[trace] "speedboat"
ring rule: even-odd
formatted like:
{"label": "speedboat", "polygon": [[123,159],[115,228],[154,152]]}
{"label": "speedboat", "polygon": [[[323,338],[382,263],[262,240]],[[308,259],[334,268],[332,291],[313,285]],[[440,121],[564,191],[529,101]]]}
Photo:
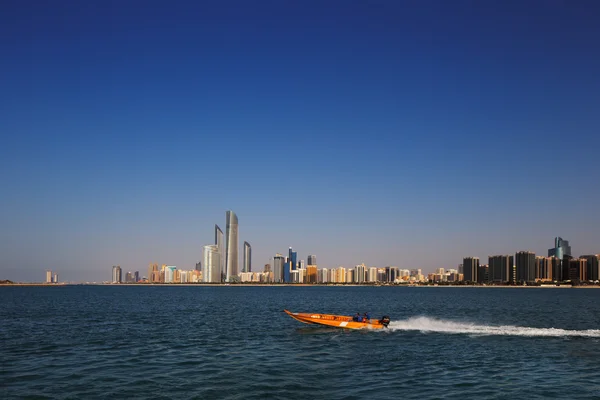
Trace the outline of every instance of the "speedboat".
{"label": "speedboat", "polygon": [[303,313],[291,312],[285,309],[284,312],[294,319],[307,324],[315,324],[341,328],[354,329],[379,329],[386,328],[390,322],[389,316],[384,316],[380,319],[369,319],[361,321],[357,321],[354,317],[350,316],[312,313]]}

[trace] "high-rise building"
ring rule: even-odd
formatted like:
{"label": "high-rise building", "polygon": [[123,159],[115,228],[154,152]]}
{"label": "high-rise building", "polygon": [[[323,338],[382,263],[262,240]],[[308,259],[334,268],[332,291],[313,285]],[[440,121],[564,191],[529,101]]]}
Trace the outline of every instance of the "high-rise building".
{"label": "high-rise building", "polygon": [[584,281],[588,280],[587,275],[587,260],[582,258],[576,258],[578,259],[571,258],[567,258],[566,255],[563,259],[563,266],[568,265],[567,269],[563,268],[563,274],[567,274],[563,276],[563,280],[580,281]]}
{"label": "high-rise building", "polygon": [[548,257],[555,256],[562,260],[566,256],[572,257],[571,248],[568,241],[564,240],[560,237],[555,237],[555,247],[548,250]]}
{"label": "high-rise building", "polygon": [[587,273],[586,271],[587,280],[596,281],[600,279],[600,255],[584,255],[579,258],[586,260],[586,265]]}
{"label": "high-rise building", "polygon": [[306,283],[313,284],[318,283],[318,279],[317,272],[318,269],[316,265],[308,265],[306,269]]}
{"label": "high-rise building", "polygon": [[535,253],[528,251],[520,251],[515,254],[516,278],[516,282],[531,282],[535,281],[536,277],[536,258]]}
{"label": "high-rise building", "polygon": [[535,260],[536,280],[547,281],[552,281],[553,277],[553,264],[552,262],[555,257],[548,257],[536,256]]}
{"label": "high-rise building", "polygon": [[118,265],[112,267],[112,283],[122,283],[122,271],[120,266]]}
{"label": "high-rise building", "polygon": [[230,282],[236,278],[239,274],[238,265],[238,218],[233,211],[230,210],[226,212],[226,259],[225,263],[226,273],[226,281]]}
{"label": "high-rise building", "polygon": [[[273,268],[274,278],[273,276],[274,283],[281,283],[285,282],[285,270],[287,266],[285,262],[285,258],[281,254],[277,253],[273,259]],[[289,269],[288,271],[288,280],[289,278]]]}
{"label": "high-rise building", "polygon": [[289,247],[289,250],[288,261],[290,265],[291,270],[293,270],[297,269],[298,265],[297,264],[297,252],[292,251],[292,247]]}
{"label": "high-rise building", "polygon": [[220,270],[221,264],[221,254],[218,245],[214,244],[215,245],[205,245],[203,249],[202,275],[202,279],[204,283],[220,283],[222,275]]}
{"label": "high-rise building", "polygon": [[354,269],[354,282],[359,283],[365,283],[366,266],[363,264],[360,265],[356,265]]}
{"label": "high-rise building", "polygon": [[53,283],[58,283],[59,281],[58,277],[58,273],[56,271],[53,276]]}
{"label": "high-rise building", "polygon": [[[489,265],[485,264],[480,264],[478,269],[477,276],[477,282],[480,283],[487,283],[490,281],[489,276]],[[455,280],[458,280],[458,271],[456,270],[451,271],[457,275]]]}
{"label": "high-rise building", "polygon": [[307,261],[307,265],[309,266],[313,265],[317,265],[316,256],[314,255],[308,255]]}
{"label": "high-rise building", "polygon": [[264,272],[267,273],[271,272],[271,264],[265,264],[264,267]]}
{"label": "high-rise building", "polygon": [[195,270],[198,271],[202,271],[202,267],[201,269],[202,264],[201,261],[198,261],[195,265]]}
{"label": "high-rise building", "polygon": [[248,242],[244,241],[243,263],[243,265],[242,272],[252,272],[251,263],[251,246]]}
{"label": "high-rise building", "polygon": [[[504,283],[513,281],[513,256],[507,255],[498,255],[494,256],[489,256],[488,264],[489,266],[489,278],[490,282]],[[465,269],[465,275],[464,280],[467,280],[466,275],[466,267]]]}
{"label": "high-rise building", "polygon": [[222,231],[219,226],[215,224],[215,238],[214,243],[218,248],[220,256],[220,263],[219,267],[221,275],[221,281],[224,281],[226,279],[225,260],[226,258],[225,253],[225,249],[224,236]]}
{"label": "high-rise building", "polygon": [[52,283],[53,281],[52,271],[51,270],[47,270],[46,273],[46,283]]}
{"label": "high-rise building", "polygon": [[375,267],[370,267],[368,271],[368,281],[371,282],[377,282],[378,279],[377,274],[377,268]]}
{"label": "high-rise building", "polygon": [[480,262],[478,257],[467,257],[463,259],[464,280],[470,282],[478,282],[478,278],[479,266]]}

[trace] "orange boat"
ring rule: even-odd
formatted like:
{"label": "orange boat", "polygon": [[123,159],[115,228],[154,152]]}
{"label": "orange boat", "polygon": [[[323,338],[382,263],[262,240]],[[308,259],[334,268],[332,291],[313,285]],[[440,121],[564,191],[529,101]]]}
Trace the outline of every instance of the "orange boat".
{"label": "orange boat", "polygon": [[387,328],[390,321],[389,316],[384,316],[380,319],[370,319],[363,321],[357,321],[354,317],[350,316],[324,314],[312,313],[297,313],[284,310],[284,312],[293,318],[301,322],[309,324],[315,324],[333,327],[352,329],[378,329]]}

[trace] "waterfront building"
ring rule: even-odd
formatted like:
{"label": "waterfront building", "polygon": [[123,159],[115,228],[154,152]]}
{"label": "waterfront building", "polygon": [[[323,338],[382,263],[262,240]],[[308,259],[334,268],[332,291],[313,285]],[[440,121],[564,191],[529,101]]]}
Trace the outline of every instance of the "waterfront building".
{"label": "waterfront building", "polygon": [[[489,278],[490,282],[502,283],[511,282],[513,281],[513,256],[507,255],[497,255],[495,256],[489,256],[488,262],[489,268]],[[467,281],[467,276],[465,272],[464,280]]]}
{"label": "waterfront building", "polygon": [[520,251],[515,254],[516,280],[518,282],[532,282],[536,280],[536,257],[534,252],[526,251]]}
{"label": "waterfront building", "polygon": [[290,268],[290,270],[296,270],[298,266],[297,263],[297,252],[292,251],[292,247],[289,247],[288,261]]}
{"label": "waterfront building", "polygon": [[357,283],[364,283],[365,281],[365,274],[366,268],[364,264],[360,264],[362,265],[356,265],[354,269],[354,282]]}
{"label": "waterfront building", "polygon": [[571,248],[568,241],[564,240],[560,237],[555,237],[555,243],[554,248],[548,249],[548,257],[555,256],[559,259],[563,259],[565,255],[566,256],[572,257]]}
{"label": "waterfront building", "polygon": [[266,264],[265,263],[263,272],[267,272],[265,273],[271,272],[271,264]]}
{"label": "waterfront building", "polygon": [[553,267],[552,263],[553,257],[547,257],[537,256],[535,259],[535,276],[536,280],[543,281],[552,281],[553,277]]}
{"label": "waterfront building", "polygon": [[385,282],[387,281],[386,268],[377,268],[377,281],[380,282]]}
{"label": "waterfront building", "polygon": [[336,269],[336,282],[339,283],[345,283],[347,277],[346,268],[345,268],[341,266]]}
{"label": "waterfront building", "polygon": [[154,263],[149,263],[148,270],[148,281],[149,283],[158,282],[159,278],[158,272],[159,272],[158,264]]}
{"label": "waterfront building", "polygon": [[131,283],[133,280],[133,275],[131,271],[128,271],[125,276],[125,282],[127,283]]}
{"label": "waterfront building", "polygon": [[297,271],[297,279],[296,283],[302,283],[300,284],[307,283],[307,270],[304,268],[299,268],[295,271]]}
{"label": "waterfront building", "polygon": [[467,257],[463,259],[464,280],[470,282],[478,282],[478,272],[480,264],[480,261],[478,257]]}
{"label": "waterfront building", "polygon": [[308,255],[307,261],[307,265],[309,266],[313,265],[317,265],[316,256],[314,255]]}
{"label": "waterfront building", "polygon": [[464,268],[463,264],[459,264],[458,267],[458,273],[460,274],[464,274]]}
{"label": "waterfront building", "polygon": [[243,263],[243,267],[242,272],[252,272],[251,263],[251,246],[248,242],[244,241]]}
{"label": "waterfront building", "polygon": [[164,271],[164,283],[172,283],[176,282],[176,270],[177,270],[176,266],[165,266]]}
{"label": "waterfront building", "polygon": [[584,255],[579,258],[586,260],[586,270],[587,280],[596,281],[600,280],[600,255]]}
{"label": "waterfront building", "polygon": [[195,265],[195,269],[196,271],[200,271],[202,270],[201,265],[202,265],[201,261],[198,261]]}
{"label": "waterfront building", "polygon": [[[480,283],[487,283],[490,281],[489,276],[489,265],[487,264],[480,264],[478,269],[477,276],[477,282]],[[458,274],[459,274],[457,270],[450,270],[458,276]]]}
{"label": "waterfront building", "polygon": [[[273,278],[275,283],[281,283],[285,282],[285,275],[286,277],[285,269],[288,268],[284,258],[281,254],[277,253],[273,260]],[[287,274],[289,277],[289,269]]]}
{"label": "waterfront building", "polygon": [[398,277],[399,275],[399,268],[395,266],[386,266],[385,269],[386,273],[386,277],[385,281],[393,283]]}
{"label": "waterfront building", "polygon": [[308,265],[306,269],[307,278],[306,282],[312,284],[318,283],[318,279],[317,272],[318,268],[317,265]]}
{"label": "waterfront building", "polygon": [[568,260],[569,266],[568,270],[569,274],[569,280],[576,281],[588,281],[587,272],[587,259],[582,258],[572,259],[574,258]]}
{"label": "waterfront building", "polygon": [[368,271],[368,281],[371,282],[377,282],[378,280],[378,268],[374,267],[370,267]]}
{"label": "waterfront building", "polygon": [[220,283],[222,278],[221,268],[221,253],[218,245],[215,244],[211,245],[207,245],[203,246],[202,279],[204,283]]}
{"label": "waterfront building", "polygon": [[219,253],[220,257],[220,263],[219,268],[221,275],[221,281],[225,281],[226,277],[225,261],[226,257],[225,254],[226,248],[225,250],[224,236],[223,232],[219,226],[215,223],[215,234],[214,243],[218,248]]}
{"label": "waterfront building", "polygon": [[551,265],[551,279],[558,282],[562,281],[562,260],[555,256],[548,257],[548,258]]}
{"label": "waterfront building", "polygon": [[52,272],[51,270],[47,270],[46,273],[46,283],[53,283],[53,279]]}
{"label": "waterfront building", "polygon": [[321,269],[317,269],[317,283],[328,283],[329,281],[329,272],[327,268],[323,268]]}
{"label": "waterfront building", "polygon": [[355,282],[354,269],[350,268],[346,270],[346,277],[345,282],[348,283],[353,283]]}
{"label": "waterfront building", "polygon": [[58,273],[56,271],[53,276],[53,283],[58,283],[59,281],[58,277]]}
{"label": "waterfront building", "polygon": [[112,283],[122,283],[122,271],[120,266],[118,265],[112,267]]}
{"label": "waterfront building", "polygon": [[230,210],[226,212],[226,244],[225,242],[226,250],[226,258],[225,262],[226,274],[225,278],[227,282],[233,281],[239,275],[238,264],[238,216],[232,211]]}

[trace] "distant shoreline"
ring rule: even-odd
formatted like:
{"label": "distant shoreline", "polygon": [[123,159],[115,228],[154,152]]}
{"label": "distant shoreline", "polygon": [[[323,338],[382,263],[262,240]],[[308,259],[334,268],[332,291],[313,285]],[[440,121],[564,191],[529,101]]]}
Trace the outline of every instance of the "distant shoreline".
{"label": "distant shoreline", "polygon": [[574,286],[569,284],[553,285],[549,284],[537,286],[507,285],[418,285],[404,284],[392,285],[370,284],[300,284],[278,283],[267,284],[251,283],[226,284],[222,283],[218,284],[202,283],[125,283],[118,284],[103,283],[1,283],[0,287],[54,287],[77,286],[104,286],[117,287],[121,286],[158,287],[399,287],[422,288],[495,288],[518,289],[587,289],[600,289],[600,285],[578,285]]}

